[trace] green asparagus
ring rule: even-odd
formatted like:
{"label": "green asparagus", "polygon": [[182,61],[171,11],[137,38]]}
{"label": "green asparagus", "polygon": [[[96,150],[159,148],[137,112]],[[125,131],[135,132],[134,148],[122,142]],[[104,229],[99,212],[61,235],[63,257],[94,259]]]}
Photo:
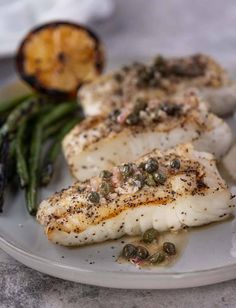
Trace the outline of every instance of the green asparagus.
{"label": "green asparagus", "polygon": [[37,189],[40,183],[39,178],[40,162],[40,158],[42,146],[43,136],[43,131],[50,125],[56,121],[58,121],[66,115],[70,114],[78,108],[76,103],[69,102],[57,105],[52,111],[45,115],[45,114],[39,116],[34,132],[32,136],[30,150],[30,163],[28,167],[29,169],[29,183],[26,189],[26,197],[28,210],[31,215],[35,215],[37,210]]}
{"label": "green asparagus", "polygon": [[23,95],[8,100],[0,102],[0,114],[8,112],[12,110],[19,105],[24,101],[29,99],[35,96],[35,94],[31,93]]}
{"label": "green asparagus", "polygon": [[[26,189],[26,198],[28,211],[31,215],[35,215],[37,210],[37,190],[40,183],[40,159],[43,143],[50,137],[54,136],[59,133],[49,149],[43,166],[43,170],[41,174],[43,183],[46,184],[50,181],[53,173],[53,164],[59,153],[61,145],[61,141],[65,134],[79,121],[79,117],[74,118],[78,110],[78,105],[75,101],[65,102],[57,102],[45,97],[40,97],[32,93],[0,103],[0,113],[2,121],[0,128],[0,212],[2,209],[4,198],[4,192],[7,181],[9,181],[7,173],[10,173],[10,165],[17,169],[17,173],[19,177],[21,187]],[[24,142],[27,130],[27,126],[29,126],[32,121],[36,121],[33,132],[30,137],[31,139],[29,146]],[[29,163],[26,162],[26,155],[29,151]],[[29,150],[24,149],[28,146]]]}
{"label": "green asparagus", "polygon": [[45,128],[49,125],[59,120],[65,116],[77,110],[78,108],[78,106],[76,102],[64,102],[66,103],[62,103],[57,106],[49,113],[42,117],[41,121],[41,125]]}
{"label": "green asparagus", "polygon": [[82,118],[75,118],[67,123],[61,130],[49,149],[48,150],[45,156],[45,159],[43,163],[43,168],[42,172],[41,181],[42,185],[47,185],[50,181],[53,175],[53,166],[60,152],[61,146],[61,142],[64,137],[81,119]]}
{"label": "green asparagus", "polygon": [[37,211],[37,195],[38,177],[40,161],[40,157],[42,142],[42,126],[40,122],[37,122],[34,129],[31,140],[30,150],[29,171],[29,180],[28,184],[26,188],[26,196],[27,206],[28,210],[31,215],[35,215]]}
{"label": "green asparagus", "polygon": [[40,98],[30,98],[22,103],[11,112],[6,121],[0,129],[0,147],[1,147],[3,139],[3,137],[7,135],[8,134],[10,139],[12,139],[13,135],[13,134],[22,123],[27,119],[38,112],[38,110],[39,112],[41,107],[45,105],[46,101]]}
{"label": "green asparagus", "polygon": [[24,139],[26,132],[27,122],[25,121],[19,128],[16,135],[16,162],[17,172],[20,180],[20,184],[23,189],[26,185],[28,185],[29,178],[27,165],[26,163],[24,147]]}
{"label": "green asparagus", "polygon": [[43,133],[43,141],[45,141],[50,138],[56,135],[60,130],[68,121],[68,119],[66,119],[62,121],[58,121],[58,123],[54,123],[46,128],[45,129]]}

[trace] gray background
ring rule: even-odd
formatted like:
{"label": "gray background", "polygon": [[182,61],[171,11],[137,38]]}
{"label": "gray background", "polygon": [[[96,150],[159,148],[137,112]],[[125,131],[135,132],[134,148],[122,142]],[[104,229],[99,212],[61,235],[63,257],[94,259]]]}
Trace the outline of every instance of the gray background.
{"label": "gray background", "polygon": [[[115,13],[107,20],[93,25],[94,29],[99,33],[105,43],[109,61],[112,65],[118,59],[148,58],[158,52],[170,55],[178,55],[202,51],[210,54],[217,58],[226,67],[232,69],[236,68],[236,0],[211,0],[206,1],[180,0],[117,0]],[[0,307],[25,307],[81,307],[85,308],[94,307],[146,307],[236,307],[236,280],[211,286],[180,290],[152,290],[148,291],[132,290],[115,290],[78,284],[57,279],[47,276],[25,267],[17,262],[0,250]],[[0,59],[0,85],[4,84],[14,76],[14,68],[13,59]]]}

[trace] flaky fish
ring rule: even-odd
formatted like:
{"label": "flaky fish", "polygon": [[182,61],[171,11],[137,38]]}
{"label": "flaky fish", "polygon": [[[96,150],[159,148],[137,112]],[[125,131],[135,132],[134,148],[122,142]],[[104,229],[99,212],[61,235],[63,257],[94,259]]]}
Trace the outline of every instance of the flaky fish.
{"label": "flaky fish", "polygon": [[78,93],[79,99],[87,115],[96,115],[105,113],[109,113],[114,109],[119,109],[129,102],[133,102],[138,98],[164,98],[176,95],[180,92],[190,88],[195,88],[199,93],[209,104],[211,111],[218,115],[226,115],[233,111],[236,107],[236,83],[232,81],[226,72],[217,62],[207,55],[199,54],[178,58],[165,58],[161,56],[156,57],[152,63],[148,65],[140,63],[135,63],[129,66],[126,66],[119,70],[101,77],[94,82],[86,85],[81,88]]}
{"label": "flaky fish", "polygon": [[38,221],[44,226],[46,235],[52,242],[67,246],[77,246],[105,241],[111,239],[117,239],[124,235],[138,235],[153,227],[158,231],[177,230],[187,227],[198,226],[225,219],[231,215],[234,206],[231,194],[226,184],[218,172],[213,154],[195,151],[190,143],[164,152],[155,150],[135,161],[114,167],[111,171],[105,170],[99,176],[83,182],[77,182],[72,186],[57,193],[41,203],[37,215]]}
{"label": "flaky fish", "polygon": [[75,127],[63,140],[63,150],[70,169],[75,178],[79,180],[84,180],[93,176],[98,175],[101,170],[105,169],[109,169],[118,164],[136,159],[142,155],[156,148],[161,150],[165,150],[182,143],[192,142],[197,150],[201,150],[212,153],[218,158],[224,155],[229,148],[232,142],[232,133],[227,123],[213,114],[208,112],[206,105],[200,98],[193,93],[188,93],[180,97],[167,100],[149,99],[151,100],[137,99],[135,104],[128,104],[127,106],[108,115],[102,115],[93,117],[89,117]]}

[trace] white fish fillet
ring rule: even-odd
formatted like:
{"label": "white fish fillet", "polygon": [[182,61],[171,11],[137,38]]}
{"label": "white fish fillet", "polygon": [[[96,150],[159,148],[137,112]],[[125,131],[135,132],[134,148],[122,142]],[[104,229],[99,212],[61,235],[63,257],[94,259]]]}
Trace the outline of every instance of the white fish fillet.
{"label": "white fish fillet", "polygon": [[[46,235],[52,242],[67,246],[74,246],[95,243],[118,238],[124,235],[138,235],[152,227],[159,231],[176,230],[186,227],[200,226],[208,223],[225,219],[231,214],[234,206],[230,192],[217,170],[214,157],[210,153],[196,152],[190,144],[163,152],[155,150],[136,161],[136,166],[150,158],[156,158],[159,163],[159,169],[166,174],[167,179],[164,185],[150,186],[145,185],[141,188],[134,187],[129,181],[123,182],[117,182],[112,179],[116,189],[105,198],[101,198],[98,204],[93,204],[88,201],[88,195],[92,189],[91,182],[102,180],[98,177],[85,182],[77,182],[72,186],[57,193],[47,200],[42,202],[37,213],[37,219],[45,228]],[[174,171],[170,169],[170,162],[177,158],[180,162],[180,169]],[[114,167],[113,174],[113,179],[118,169]]]}
{"label": "white fish fillet", "polygon": [[[230,128],[223,120],[208,112],[205,104],[194,94],[188,94],[188,95],[170,100],[171,104],[182,107],[182,114],[177,116],[169,116],[162,114],[163,118],[158,122],[151,122],[145,118],[146,113],[142,110],[143,121],[134,126],[130,125],[115,123],[106,115],[88,118],[74,128],[63,140],[63,146],[64,154],[72,174],[79,180],[83,180],[98,175],[101,170],[110,168],[123,162],[136,159],[140,156],[156,148],[163,150],[170,148],[182,143],[192,142],[197,150],[201,150],[212,153],[218,158],[224,155],[229,148],[232,142],[232,134]],[[159,106],[163,102],[158,100],[149,100],[148,107],[152,105]],[[128,107],[121,110],[121,114],[126,112]]]}
{"label": "white fish fillet", "polygon": [[108,113],[115,108],[119,109],[127,103],[139,97],[152,98],[161,98],[175,95],[184,90],[191,88],[196,88],[202,97],[208,101],[212,112],[218,115],[224,116],[232,112],[236,107],[236,83],[232,81],[228,75],[218,63],[208,56],[200,54],[179,58],[165,58],[168,67],[175,67],[175,72],[177,66],[177,74],[161,75],[160,81],[153,85],[152,81],[155,75],[149,77],[150,83],[144,86],[140,86],[137,81],[141,74],[142,68],[150,70],[154,64],[146,65],[140,64],[131,65],[125,69],[121,69],[113,73],[102,76],[92,83],[85,85],[80,89],[78,94],[79,100],[84,108],[86,115],[97,115],[103,113]]}

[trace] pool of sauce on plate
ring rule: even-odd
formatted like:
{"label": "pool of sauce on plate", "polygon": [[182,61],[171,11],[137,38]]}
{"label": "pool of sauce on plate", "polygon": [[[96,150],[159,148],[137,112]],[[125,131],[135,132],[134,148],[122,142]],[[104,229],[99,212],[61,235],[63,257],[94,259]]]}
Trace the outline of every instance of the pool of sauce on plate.
{"label": "pool of sauce on plate", "polygon": [[187,229],[178,231],[174,232],[174,231],[159,233],[157,240],[156,240],[151,243],[144,243],[141,236],[133,237],[126,237],[122,238],[123,248],[127,244],[131,244],[135,246],[140,246],[145,247],[148,251],[150,256],[154,254],[159,251],[162,251],[164,241],[165,242],[170,242],[174,244],[176,248],[176,255],[166,255],[165,260],[158,264],[151,264],[148,259],[137,263],[132,262],[132,259],[128,260],[122,256],[122,250],[117,260],[118,264],[123,264],[132,263],[136,266],[140,268],[145,268],[162,267],[166,267],[173,266],[182,255],[186,246],[188,241],[189,233]]}
{"label": "pool of sauce on plate", "polygon": [[[190,237],[192,233],[198,232],[204,230],[208,230],[216,225],[223,224],[227,222],[232,222],[234,219],[233,215],[226,219],[216,222],[211,223],[201,226],[190,228],[183,229],[178,231],[171,231],[167,232],[159,233],[157,241],[152,242],[151,244],[147,244],[142,241],[142,236],[134,236],[136,237],[125,236],[121,238],[113,240],[105,241],[109,245],[108,249],[110,250],[111,258],[116,262],[120,264],[130,264],[136,266],[140,269],[145,268],[145,269],[162,268],[167,268],[173,266],[182,256],[188,243]],[[148,250],[150,255],[162,250],[163,244],[165,242],[170,242],[174,244],[176,248],[176,254],[172,256],[166,256],[166,260],[159,264],[151,264],[148,262],[144,262],[141,264],[131,264],[131,262],[123,257],[122,257],[121,253],[123,248],[126,244],[132,244],[136,246],[143,246]],[[97,243],[92,245],[95,249],[95,252],[91,253],[91,255],[87,257],[86,262],[91,265],[96,264],[96,256],[100,255],[101,249],[101,243]],[[78,249],[78,247],[69,247],[69,249]],[[80,246],[79,249],[83,249]],[[64,259],[64,256],[60,257]]]}
{"label": "pool of sauce on plate", "polygon": [[[234,220],[234,216],[232,215],[227,218],[221,221],[211,223],[204,225],[191,228],[184,229],[177,231],[171,231],[167,232],[159,233],[158,240],[151,243],[147,244],[142,241],[142,236],[132,237],[127,236],[121,239],[121,243],[123,244],[123,248],[127,244],[131,244],[135,246],[144,246],[149,252],[149,256],[159,251],[162,251],[163,243],[166,242],[170,242],[174,244],[176,248],[176,254],[172,256],[166,256],[165,260],[161,263],[157,264],[151,264],[147,260],[139,264],[133,264],[140,268],[150,269],[155,267],[171,267],[181,258],[188,243],[189,238],[191,234],[199,231],[206,230],[206,231],[210,228],[214,227],[216,225],[223,224]],[[119,256],[118,255],[117,262],[120,264],[133,263],[129,260],[128,260],[122,256],[122,250]]]}

